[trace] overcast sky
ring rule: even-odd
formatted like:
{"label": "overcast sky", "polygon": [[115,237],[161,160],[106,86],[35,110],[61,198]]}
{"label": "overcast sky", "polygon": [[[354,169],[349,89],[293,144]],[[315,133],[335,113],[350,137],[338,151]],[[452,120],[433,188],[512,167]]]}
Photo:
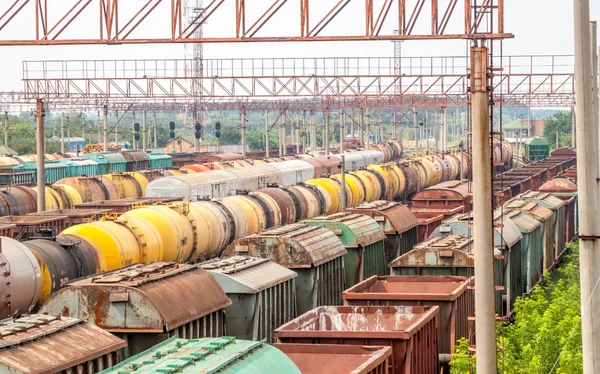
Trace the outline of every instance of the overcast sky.
{"label": "overcast sky", "polygon": [[[573,0],[505,0],[505,31],[515,34],[515,39],[504,41],[504,55],[555,54],[573,54]],[[160,45],[94,46],[25,47],[2,47],[0,57],[1,81],[0,91],[22,91],[22,60],[107,59],[146,59],[185,58],[183,45]],[[265,43],[211,44],[205,46],[205,58],[282,57],[393,56],[392,42],[321,42],[317,43]],[[414,56],[465,55],[466,42],[462,41],[410,41],[402,44],[402,56]],[[281,10],[281,14],[274,17],[262,35],[279,35],[281,30],[298,30],[297,13],[298,0],[290,0]],[[356,1],[347,7],[328,28],[330,34],[338,30],[347,30],[345,24],[349,22],[361,29],[364,24],[360,7],[365,5],[363,1]],[[206,36],[215,36],[233,32],[235,24],[231,17],[234,12],[225,10],[220,13],[215,13],[206,29]],[[97,28],[97,20],[91,15],[74,22],[68,30],[83,38]],[[0,37],[6,38],[6,32],[18,32],[26,34],[32,30],[23,19],[3,31]],[[600,0],[590,0],[592,8],[591,19],[600,19]],[[158,17],[151,27],[160,31],[162,27],[168,27],[168,16]],[[7,0],[0,0],[0,13],[5,11]],[[250,7],[246,14],[249,19],[257,17]],[[323,4],[330,4],[333,0],[322,0]],[[141,0],[127,0],[139,4]],[[445,4],[449,0],[440,0],[440,4]],[[233,6],[234,2],[229,0],[225,2]],[[63,3],[75,3],[71,0]],[[389,28],[394,28],[390,22]],[[381,0],[375,2],[380,5]]]}

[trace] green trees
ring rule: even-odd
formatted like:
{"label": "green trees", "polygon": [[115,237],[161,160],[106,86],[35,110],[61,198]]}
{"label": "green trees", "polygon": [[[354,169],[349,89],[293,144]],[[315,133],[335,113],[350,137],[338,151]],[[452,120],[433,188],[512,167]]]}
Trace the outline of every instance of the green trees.
{"label": "green trees", "polygon": [[561,111],[554,113],[553,117],[552,117],[546,121],[543,134],[545,138],[549,141],[551,149],[556,148],[556,129],[559,133],[559,146],[571,146],[571,113],[564,111]]}
{"label": "green trees", "polygon": [[[499,347],[499,368],[508,374],[553,373],[562,374],[583,373],[582,356],[580,306],[580,294],[577,244],[569,243],[568,248],[569,253],[563,264],[553,273],[547,276],[547,282],[544,287],[536,286],[530,297],[518,300],[515,305],[514,323],[504,326],[504,338],[498,333],[498,346],[504,348],[504,352]],[[474,357],[468,358],[466,339],[457,344],[457,351],[451,364],[451,374],[474,373]]]}

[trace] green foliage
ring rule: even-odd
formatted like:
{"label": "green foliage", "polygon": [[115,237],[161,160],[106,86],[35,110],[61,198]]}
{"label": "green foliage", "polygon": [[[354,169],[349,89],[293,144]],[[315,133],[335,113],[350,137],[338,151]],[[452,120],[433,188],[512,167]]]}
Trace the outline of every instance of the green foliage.
{"label": "green foliage", "polygon": [[[504,338],[498,333],[498,345],[504,347],[504,354],[499,354],[499,368],[508,374],[553,373],[562,374],[583,373],[582,360],[579,271],[578,264],[578,244],[568,243],[567,248],[568,253],[562,265],[553,273],[546,276],[547,281],[544,287],[536,286],[529,297],[517,300],[515,307],[514,323],[504,326]],[[475,373],[474,366],[475,358],[468,355],[468,342],[464,339],[458,342],[451,366],[451,374]],[[503,328],[499,324],[498,331]]]}
{"label": "green foliage", "polygon": [[240,129],[229,127],[222,127],[220,131],[221,131],[220,144],[225,145],[230,145],[241,144],[241,134],[239,130]]}
{"label": "green foliage", "polygon": [[36,153],[36,147],[35,128],[33,125],[26,123],[18,123],[10,125],[9,138],[8,145],[15,151],[19,154],[29,154]]}
{"label": "green foliage", "polygon": [[[258,130],[256,131],[247,131],[247,144],[249,150],[260,150],[265,148],[264,130]],[[269,143],[270,147],[277,147],[279,142],[277,134],[270,132],[269,135]]]}
{"label": "green foliage", "polygon": [[543,135],[549,141],[551,149],[556,148],[556,131],[558,128],[559,136],[559,146],[571,146],[571,113],[565,111],[555,112],[553,117],[549,118],[546,122]]}

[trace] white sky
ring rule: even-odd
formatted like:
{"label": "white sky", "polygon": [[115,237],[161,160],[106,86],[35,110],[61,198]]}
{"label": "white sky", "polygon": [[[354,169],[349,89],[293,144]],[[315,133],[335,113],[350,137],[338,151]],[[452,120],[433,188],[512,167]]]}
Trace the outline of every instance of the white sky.
{"label": "white sky", "polygon": [[[515,34],[515,39],[504,41],[504,55],[557,54],[573,54],[573,0],[505,0],[505,31]],[[183,45],[159,45],[91,46],[26,47],[1,47],[0,52],[0,91],[22,91],[22,60],[109,59],[154,59],[185,58]],[[205,58],[310,57],[393,56],[392,42],[321,42],[317,43],[263,43],[211,44],[205,46]],[[465,55],[466,41],[410,41],[402,44],[402,56]],[[274,17],[273,22],[261,35],[276,35],[299,30],[298,13],[299,0],[290,0],[281,10],[281,14]],[[365,28],[359,7],[364,6],[364,1],[355,1],[344,10],[330,26],[332,31],[348,29],[345,23],[351,22],[359,32]],[[229,19],[234,13],[225,9],[215,13],[204,34],[210,36],[234,33],[235,20]],[[86,37],[97,31],[97,19],[91,15],[73,23],[65,34]],[[31,33],[26,13],[16,18],[13,26],[4,30],[0,36],[6,39],[6,33]],[[600,0],[591,0],[591,20],[600,20]],[[158,32],[168,27],[168,23],[163,26],[168,15],[151,23],[151,31]],[[4,11],[9,0],[0,0],[0,12]],[[71,4],[73,0],[53,0],[54,3]],[[248,5],[247,18],[257,18]],[[323,5],[331,4],[333,0],[322,0]],[[142,0],[127,0],[138,5]],[[257,4],[267,4],[272,2],[263,0]],[[225,3],[232,7],[234,2],[229,0]],[[258,0],[248,0],[247,4],[256,3]],[[440,4],[444,4],[449,0],[440,0]],[[381,4],[381,0],[376,0],[376,4]],[[390,22],[389,28],[394,28]],[[144,33],[150,32],[145,28]],[[316,4],[321,2],[311,1]]]}

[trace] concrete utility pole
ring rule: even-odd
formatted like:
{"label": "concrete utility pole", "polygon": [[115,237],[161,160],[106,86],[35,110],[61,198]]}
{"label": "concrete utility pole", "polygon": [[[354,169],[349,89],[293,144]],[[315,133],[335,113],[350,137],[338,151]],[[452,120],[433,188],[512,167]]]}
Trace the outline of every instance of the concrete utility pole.
{"label": "concrete utility pole", "polygon": [[365,139],[363,134],[364,134],[365,123],[364,108],[360,108],[359,113],[359,128],[360,134],[359,139],[363,146],[366,144]]}
{"label": "concrete utility pole", "polygon": [[265,111],[265,154],[266,158],[269,158],[270,147],[269,142],[269,126],[268,115],[268,111]]}
{"label": "concrete utility pole", "polygon": [[153,113],[154,119],[153,129],[154,133],[154,142],[153,144],[155,149],[157,149],[157,125],[156,116],[156,112]]}
{"label": "concrete utility pole", "polygon": [[329,108],[325,108],[325,125],[323,138],[323,142],[325,151],[325,155],[329,155],[330,153],[330,116],[331,114]]}
{"label": "concrete utility pole", "polygon": [[313,152],[317,150],[316,131],[315,118],[315,114],[313,110],[311,110],[310,113],[310,137],[311,151]]}
{"label": "concrete utility pole", "polygon": [[471,47],[471,90],[473,173],[473,187],[474,247],[475,256],[474,261],[475,271],[476,349],[477,357],[476,368],[478,374],[497,374],[494,297],[493,238],[492,203],[492,173],[490,163],[491,156],[489,114],[489,96],[487,91],[488,81],[487,77],[488,51],[485,47]]}
{"label": "concrete utility pole", "polygon": [[531,108],[532,107],[528,106],[528,137],[532,137],[533,136],[532,131],[532,121],[531,112]]}
{"label": "concrete utility pole", "polygon": [[104,152],[108,152],[108,109],[107,105],[104,105],[103,110],[103,148]]}
{"label": "concrete utility pole", "polygon": [[345,129],[345,114],[342,109],[340,113],[340,145],[339,143],[340,150],[340,154],[344,154],[345,134],[346,130]]}
{"label": "concrete utility pole", "polygon": [[295,143],[295,122],[296,114],[294,113],[291,117],[291,124],[290,129],[291,143],[294,147]]}
{"label": "concrete utility pole", "polygon": [[115,143],[118,144],[118,128],[119,118],[118,111],[116,111],[115,114],[115,121],[116,119],[114,130],[115,128]]}
{"label": "concrete utility pole", "polygon": [[70,152],[71,150],[70,145],[71,141],[70,132],[70,117],[68,116],[66,117],[67,137],[67,152]]}
{"label": "concrete utility pole", "polygon": [[300,152],[300,141],[301,143],[300,136],[300,126],[298,113],[296,111],[295,120],[295,128],[294,126],[296,137],[296,154],[299,154]]}
{"label": "concrete utility pole", "polygon": [[429,113],[427,109],[425,112],[425,125],[424,130],[425,130],[426,150],[426,154],[429,154],[430,149],[429,142]]}
{"label": "concrete utility pole", "polygon": [[413,120],[415,147],[415,156],[418,156],[419,150],[419,127],[417,121],[417,112],[415,107],[413,107]]}
{"label": "concrete utility pole", "polygon": [[351,138],[354,139],[355,135],[355,122],[354,107],[352,110],[352,115],[351,120],[352,118],[351,125]]}
{"label": "concrete utility pole", "polygon": [[242,158],[246,160],[246,150],[247,146],[246,135],[246,111],[245,106],[242,106],[241,111],[241,132]]}
{"label": "concrete utility pole", "polygon": [[279,119],[279,153],[278,157],[281,157],[285,155],[285,134],[286,116],[286,112],[287,111],[283,110]]}
{"label": "concrete utility pole", "polygon": [[441,151],[444,152],[447,150],[447,126],[446,128],[447,122],[447,111],[446,107],[442,107],[441,121],[440,126]]}
{"label": "concrete utility pole", "polygon": [[61,150],[61,154],[64,154],[65,152],[65,147],[64,128],[64,113],[61,113]]}
{"label": "concrete utility pole", "polygon": [[370,145],[370,118],[368,113],[368,109],[366,109],[365,113],[365,125],[364,129],[365,139],[365,148],[368,149],[369,149]]}
{"label": "concrete utility pole", "polygon": [[85,114],[83,113],[81,113],[82,121],[82,138],[84,141],[85,143]]}
{"label": "concrete utility pole", "polygon": [[306,111],[303,111],[302,124],[302,130],[303,128],[302,135],[302,143],[303,153],[306,153],[307,143],[307,137],[306,118]]}
{"label": "concrete utility pole", "polygon": [[46,210],[45,195],[45,142],[44,119],[45,114],[43,101],[41,99],[37,99],[36,106],[36,130],[37,172],[37,211],[42,212]]}
{"label": "concrete utility pole", "polygon": [[8,135],[9,133],[8,128],[9,130],[8,121],[9,117],[7,111],[5,111],[4,124],[4,144],[7,148],[8,146]]}
{"label": "concrete utility pole", "polygon": [[147,109],[143,109],[142,128],[142,151],[146,152],[147,148]]}
{"label": "concrete utility pole", "polygon": [[576,108],[577,164],[577,176],[579,207],[579,241],[581,300],[583,370],[585,374],[600,373],[600,292],[595,288],[600,275],[600,186],[598,181],[600,165],[598,156],[599,140],[596,99],[594,88],[597,77],[597,71],[593,64],[592,50],[595,50],[590,29],[590,15],[589,0],[574,0],[575,50],[575,76]]}
{"label": "concrete utility pole", "polygon": [[571,143],[573,148],[576,148],[576,139],[575,112],[575,108],[573,107],[571,107],[571,139],[572,143]]}

